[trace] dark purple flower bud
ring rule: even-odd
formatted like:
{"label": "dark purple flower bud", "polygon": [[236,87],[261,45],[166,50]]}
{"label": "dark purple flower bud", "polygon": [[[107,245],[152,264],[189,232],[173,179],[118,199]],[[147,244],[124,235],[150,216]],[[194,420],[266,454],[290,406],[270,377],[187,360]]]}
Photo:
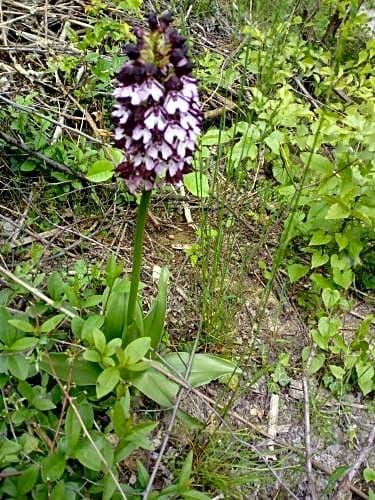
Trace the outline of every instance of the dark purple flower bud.
{"label": "dark purple flower bud", "polygon": [[138,40],[142,40],[144,35],[144,30],[142,28],[138,27],[134,27],[133,30],[134,35],[135,35]]}
{"label": "dark purple flower bud", "polygon": [[186,61],[187,63],[187,59],[185,54],[184,51],[178,48],[175,48],[171,53],[169,57],[171,63],[175,66],[179,65],[182,61]]}
{"label": "dark purple flower bud", "polygon": [[139,50],[135,44],[129,43],[125,48],[125,52],[129,59],[134,60],[138,59],[140,55],[140,54]]}
{"label": "dark purple flower bud", "polygon": [[148,20],[149,27],[151,31],[155,31],[159,28],[159,24],[156,13],[154,12],[149,15]]}
{"label": "dark purple flower bud", "polygon": [[145,63],[144,68],[146,73],[148,77],[151,76],[155,75],[155,74],[157,71],[157,67],[153,64]]}
{"label": "dark purple flower bud", "polygon": [[170,12],[165,12],[165,13],[161,15],[159,19],[160,25],[160,31],[163,33],[168,29],[170,24],[172,20],[172,16]]}
{"label": "dark purple flower bud", "polygon": [[182,86],[182,83],[180,79],[176,75],[172,75],[166,82],[165,85],[167,91],[177,90],[181,90]]}
{"label": "dark purple flower bud", "polygon": [[178,31],[174,29],[171,29],[168,34],[168,40],[170,44],[171,44],[173,48],[179,48],[183,47],[186,41],[186,39],[178,33]]}
{"label": "dark purple flower bud", "polygon": [[175,67],[175,72],[179,77],[190,74],[193,68],[193,64],[189,62],[186,63],[179,66]]}

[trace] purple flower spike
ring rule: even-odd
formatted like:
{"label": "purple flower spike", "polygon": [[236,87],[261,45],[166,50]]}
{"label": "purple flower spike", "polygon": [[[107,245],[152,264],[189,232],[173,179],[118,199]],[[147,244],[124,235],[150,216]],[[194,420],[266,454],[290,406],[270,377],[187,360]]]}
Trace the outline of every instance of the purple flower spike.
{"label": "purple flower spike", "polygon": [[126,50],[129,60],[120,70],[117,77],[119,83],[114,91],[116,102],[112,116],[115,123],[114,141],[116,146],[124,150],[124,159],[117,168],[118,175],[123,178],[130,192],[152,189],[156,180],[161,178],[168,183],[179,186],[184,175],[192,170],[192,157],[196,147],[196,141],[201,131],[202,115],[196,79],[191,75],[192,65],[188,59],[186,39],[170,26],[172,18],[168,12],[159,17],[152,13],[148,19],[150,33],[146,34],[143,30],[134,29],[137,39],[136,44],[129,44]]}

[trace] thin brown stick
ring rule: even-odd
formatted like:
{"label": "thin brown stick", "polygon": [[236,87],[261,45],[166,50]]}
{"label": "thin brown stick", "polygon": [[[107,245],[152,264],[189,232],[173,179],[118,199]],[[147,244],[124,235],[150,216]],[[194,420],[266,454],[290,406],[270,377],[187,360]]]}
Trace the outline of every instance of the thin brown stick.
{"label": "thin brown stick", "polygon": [[53,300],[23,280],[1,265],[0,266],[0,272],[2,274],[29,291],[35,296],[42,300],[48,305],[58,310],[70,318],[74,318],[76,315],[71,311],[62,306],[57,305]]}

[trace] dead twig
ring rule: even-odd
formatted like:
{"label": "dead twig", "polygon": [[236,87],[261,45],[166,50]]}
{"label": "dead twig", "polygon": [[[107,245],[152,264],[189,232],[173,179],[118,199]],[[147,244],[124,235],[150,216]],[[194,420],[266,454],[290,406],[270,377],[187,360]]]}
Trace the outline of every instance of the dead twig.
{"label": "dead twig", "polygon": [[5,276],[29,291],[35,296],[40,299],[48,305],[58,310],[70,318],[74,318],[76,315],[70,310],[62,306],[55,304],[53,300],[23,280],[1,265],[0,266],[0,272]]}

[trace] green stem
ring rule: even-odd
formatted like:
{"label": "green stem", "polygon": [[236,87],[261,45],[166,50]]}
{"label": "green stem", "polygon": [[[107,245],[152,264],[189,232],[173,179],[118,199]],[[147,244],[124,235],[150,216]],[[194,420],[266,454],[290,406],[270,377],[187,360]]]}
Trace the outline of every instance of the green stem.
{"label": "green stem", "polygon": [[131,283],[127,317],[127,324],[130,325],[135,319],[135,313],[140,277],[142,261],[143,247],[144,231],[151,195],[151,191],[143,191],[137,213],[136,229],[135,234],[133,259]]}

